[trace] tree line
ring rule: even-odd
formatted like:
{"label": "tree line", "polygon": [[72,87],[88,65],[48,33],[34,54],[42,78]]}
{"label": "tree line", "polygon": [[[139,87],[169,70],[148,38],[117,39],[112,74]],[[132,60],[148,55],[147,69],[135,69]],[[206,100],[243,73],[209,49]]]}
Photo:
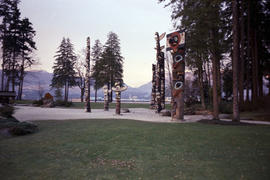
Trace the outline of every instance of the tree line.
{"label": "tree line", "polygon": [[267,79],[269,83],[270,65],[270,60],[269,51],[270,43],[269,38],[270,34],[269,32],[270,2],[262,0],[235,0],[231,1],[227,0],[165,0],[157,0],[160,2],[165,2],[167,6],[172,7],[172,18],[175,28],[186,32],[186,65],[195,73],[197,85],[199,88],[200,100],[202,108],[206,109],[207,103],[213,105],[213,115],[214,119],[219,119],[220,105],[222,102],[222,92],[225,92],[225,99],[233,95],[233,104],[234,120],[239,122],[239,114],[238,109],[243,110],[246,104],[249,104],[256,108],[259,102],[260,98],[264,96],[263,87],[263,80]]}
{"label": "tree line", "polygon": [[[91,84],[95,90],[95,102],[97,99],[97,90],[101,88],[105,85],[107,85],[110,91],[109,97],[112,102],[112,93],[111,89],[116,81],[122,81],[123,75],[123,59],[124,59],[121,55],[120,40],[117,34],[113,32],[109,32],[107,36],[107,40],[103,46],[100,41],[101,40],[96,40],[92,47],[91,56],[91,67],[90,80]],[[61,98],[62,94],[62,88],[64,88],[64,101],[68,101],[68,96],[69,88],[77,86],[81,89],[81,102],[83,102],[86,88],[86,79],[89,78],[86,72],[87,65],[87,61],[86,52],[83,51],[84,55],[76,55],[72,44],[69,38],[63,38],[58,49],[55,56],[55,60],[53,68],[53,77],[50,86],[55,89],[55,94]]]}
{"label": "tree line", "polygon": [[33,65],[36,61],[32,55],[34,50],[36,50],[36,47],[34,39],[35,35],[35,31],[32,26],[32,24],[28,18],[21,18],[21,14],[18,5],[21,2],[18,0],[0,0],[0,16],[1,20],[0,29],[0,36],[2,59],[1,89],[1,91],[15,91],[15,88],[18,87],[17,99],[21,101],[22,95],[24,78],[26,74],[25,70]]}

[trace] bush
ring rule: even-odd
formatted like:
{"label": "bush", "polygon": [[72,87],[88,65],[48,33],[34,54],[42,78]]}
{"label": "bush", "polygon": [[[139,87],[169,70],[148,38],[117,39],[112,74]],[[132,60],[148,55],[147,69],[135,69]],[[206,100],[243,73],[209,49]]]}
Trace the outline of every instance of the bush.
{"label": "bush", "polygon": [[70,107],[74,104],[70,101],[68,101],[58,100],[55,102],[55,106],[68,107]]}
{"label": "bush", "polygon": [[24,122],[20,122],[18,123],[14,126],[9,129],[9,132],[13,135],[23,135],[30,134],[36,132],[38,128],[37,129],[37,125],[30,123]]}
{"label": "bush", "polygon": [[225,114],[232,114],[233,113],[233,109],[232,102],[228,102],[222,101],[220,104],[220,113]]}
{"label": "bush", "polygon": [[42,106],[43,104],[43,100],[41,99],[39,100],[37,100],[33,101],[33,105]]}
{"label": "bush", "polygon": [[0,118],[0,129],[7,129],[9,134],[12,135],[24,135],[33,133],[37,131],[38,129],[37,125],[31,123],[25,122],[21,122],[14,118]]}
{"label": "bush", "polygon": [[0,109],[0,116],[8,118],[12,117],[12,116],[14,112],[14,107],[13,106],[5,105],[6,106],[1,106]]}

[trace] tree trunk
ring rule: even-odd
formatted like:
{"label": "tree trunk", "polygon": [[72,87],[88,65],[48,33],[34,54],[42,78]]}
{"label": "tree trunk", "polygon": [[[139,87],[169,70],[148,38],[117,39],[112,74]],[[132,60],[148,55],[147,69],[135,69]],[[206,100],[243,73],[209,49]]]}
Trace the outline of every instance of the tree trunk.
{"label": "tree trunk", "polygon": [[199,65],[198,68],[198,81],[200,92],[200,96],[201,104],[203,109],[206,109],[204,94],[203,81],[203,76],[202,65]]}
{"label": "tree trunk", "polygon": [[252,52],[252,101],[253,105],[255,105],[257,104],[258,90],[258,65],[257,48],[257,41],[256,34],[255,30],[252,30],[252,48],[251,46]]}
{"label": "tree trunk", "polygon": [[95,102],[97,102],[97,89],[95,89]]}
{"label": "tree trunk", "polygon": [[221,84],[221,80],[220,65],[220,59],[217,59],[217,85],[218,99],[218,104],[222,103],[221,102],[221,91],[222,93]]}
{"label": "tree trunk", "polygon": [[245,70],[244,66],[245,60],[245,29],[244,20],[245,22],[244,15],[244,3],[242,0],[241,5],[241,9],[240,13],[241,17],[240,27],[241,31],[241,42],[240,57],[242,57],[238,60],[240,60],[239,67],[239,101],[240,109],[243,105],[244,99],[244,78]]}
{"label": "tree trunk", "polygon": [[[213,48],[212,53],[212,66],[213,72],[212,76],[213,82],[213,119],[215,120],[219,120],[219,111],[218,94],[218,74],[217,70],[218,72],[217,66],[218,68],[217,61],[218,61],[216,49],[215,51]],[[214,34],[214,30],[212,28],[210,31],[210,34],[212,42],[214,42],[214,38],[215,38]]]}
{"label": "tree trunk", "polygon": [[258,92],[259,97],[263,97],[264,96],[263,89],[263,76],[261,75],[259,75],[258,82],[258,87],[259,85]]}
{"label": "tree trunk", "polygon": [[8,75],[6,85],[5,91],[9,91],[10,85],[10,75]]}
{"label": "tree trunk", "polygon": [[5,76],[4,71],[5,71],[4,68],[4,56],[3,58],[2,69],[1,76],[2,74],[1,79],[1,91],[4,91],[4,74]]}
{"label": "tree trunk", "polygon": [[81,97],[81,102],[84,102],[83,97],[84,99],[84,93],[85,89],[83,88],[81,88],[81,95],[80,99]]}
{"label": "tree trunk", "polygon": [[67,102],[67,82],[65,82],[65,90],[64,101]]}
{"label": "tree trunk", "polygon": [[208,103],[210,104],[212,100],[211,97],[211,79],[210,66],[208,60],[207,63],[205,64],[207,64],[208,78]]}
{"label": "tree trunk", "polygon": [[12,82],[12,91],[15,91],[15,63],[16,57],[15,50],[13,51],[13,55],[12,70],[12,80],[11,78]]}
{"label": "tree trunk", "polygon": [[21,74],[19,86],[18,95],[18,100],[22,100],[22,96],[23,86],[24,77],[24,72],[20,72],[23,73],[23,74]]}
{"label": "tree trunk", "polygon": [[234,0],[233,3],[233,60],[232,66],[233,64],[233,102],[233,121],[239,122],[240,120],[239,113],[238,94],[238,67],[239,61],[238,63],[239,55],[239,19],[238,0]]}
{"label": "tree trunk", "polygon": [[249,102],[250,100],[250,91],[249,91],[251,87],[250,87],[251,85],[250,80],[251,82],[250,73],[251,75],[250,67],[251,69],[250,65],[249,65],[252,60],[251,53],[251,6],[250,8],[251,4],[251,0],[248,0],[247,17],[248,18],[247,21],[247,60],[246,65],[247,63],[246,74],[246,102]]}
{"label": "tree trunk", "polygon": [[69,91],[69,82],[67,82],[67,101],[68,103]]}

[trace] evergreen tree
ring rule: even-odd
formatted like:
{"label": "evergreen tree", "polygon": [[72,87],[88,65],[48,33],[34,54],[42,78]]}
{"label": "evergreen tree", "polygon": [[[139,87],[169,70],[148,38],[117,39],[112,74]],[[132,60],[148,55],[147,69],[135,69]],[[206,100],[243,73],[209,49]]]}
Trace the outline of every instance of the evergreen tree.
{"label": "evergreen tree", "polygon": [[59,49],[56,53],[55,58],[55,62],[53,67],[54,71],[53,72],[53,76],[51,84],[51,87],[55,88],[60,87],[64,87],[64,101],[68,101],[68,96],[69,88],[74,86],[76,85],[74,68],[76,61],[76,57],[74,52],[72,43],[70,42],[69,38],[65,39],[64,37],[63,39],[58,49]]}
{"label": "evergreen tree", "polygon": [[[203,73],[203,64],[208,61],[208,57],[212,63],[213,97],[213,119],[219,119],[219,105],[221,98],[221,85],[220,62],[222,58],[222,54],[228,51],[228,48],[225,36],[228,31],[228,17],[226,16],[224,2],[221,0],[214,1],[210,0],[170,0],[167,5],[171,5],[173,9],[172,18],[175,22],[175,26],[177,29],[184,30],[186,33],[187,64],[192,67],[197,69],[200,80],[200,87],[204,86],[203,85],[202,75]],[[201,96],[203,97],[203,91],[200,92]],[[160,3],[166,0],[159,0]],[[181,20],[181,23],[178,21]]]}
{"label": "evergreen tree", "polygon": [[17,84],[19,85],[17,98],[21,99],[23,87],[23,82],[25,74],[25,69],[31,66],[35,62],[31,55],[32,51],[36,49],[34,40],[35,32],[33,28],[31,23],[28,18],[20,19],[20,12],[18,6],[20,0],[0,0],[0,16],[2,17],[2,21],[0,27],[0,37],[2,44],[2,69],[1,90],[9,90],[10,82],[13,92],[15,89],[15,85]]}
{"label": "evergreen tree", "polygon": [[98,69],[98,64],[96,67],[97,62],[101,59],[102,53],[103,50],[102,45],[99,40],[96,40],[93,47],[92,48],[92,55],[93,67],[93,71],[92,76],[95,80],[94,86],[95,92],[95,103],[97,100],[97,90],[101,88],[103,85],[99,82],[101,82],[100,80],[99,73],[100,69]]}
{"label": "evergreen tree", "polygon": [[22,46],[21,51],[21,59],[20,63],[18,77],[19,75],[19,82],[18,97],[17,95],[18,100],[21,100],[22,96],[23,88],[23,83],[25,75],[25,69],[31,67],[35,61],[31,56],[31,54],[36,48],[35,43],[33,39],[35,35],[35,32],[32,26],[32,24],[29,20],[28,18],[24,18],[21,22],[20,30],[20,34]]}
{"label": "evergreen tree", "polygon": [[[99,78],[95,80],[97,80],[98,85],[102,86],[106,84],[109,88],[111,91],[111,87],[115,85],[113,84],[117,81],[122,81],[123,73],[123,58],[121,55],[120,41],[116,33],[110,32],[108,35],[108,39],[105,44],[103,53],[102,54],[100,60],[96,61],[96,63],[94,69],[94,76]],[[109,94],[110,100],[111,102],[112,100],[112,90],[110,96]]]}

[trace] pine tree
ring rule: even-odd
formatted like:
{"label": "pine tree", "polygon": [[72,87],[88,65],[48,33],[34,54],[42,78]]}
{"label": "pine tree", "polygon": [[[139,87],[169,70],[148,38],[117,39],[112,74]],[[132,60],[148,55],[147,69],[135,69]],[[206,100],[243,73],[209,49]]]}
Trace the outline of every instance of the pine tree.
{"label": "pine tree", "polygon": [[[197,69],[199,74],[200,80],[200,86],[202,87],[202,76],[204,63],[209,62],[208,58],[212,61],[212,65],[213,95],[213,119],[219,119],[219,105],[221,98],[221,85],[220,62],[222,58],[222,54],[229,50],[228,48],[225,36],[228,30],[228,26],[227,17],[223,6],[224,2],[221,0],[214,1],[210,0],[170,0],[167,5],[171,5],[173,10],[172,14],[172,18],[175,23],[175,27],[180,30],[185,30],[187,38],[186,44],[187,54],[186,53],[187,60],[190,66]],[[160,3],[166,0],[159,0]],[[201,90],[201,97],[203,93]],[[194,60],[190,60],[192,57]],[[181,20],[181,23],[178,21]]]}
{"label": "pine tree", "polygon": [[64,87],[64,101],[68,102],[68,96],[69,88],[74,86],[76,85],[74,68],[76,61],[76,57],[74,52],[72,43],[70,42],[69,38],[65,39],[64,37],[63,39],[58,49],[59,49],[56,53],[55,58],[55,62],[53,67],[54,71],[53,72],[53,76],[51,84],[51,87],[56,88],[60,87]]}
{"label": "pine tree", "polygon": [[[94,76],[99,78],[95,80],[97,80],[98,85],[102,86],[106,84],[107,86],[108,84],[109,89],[109,91],[113,85],[114,87],[115,82],[118,81],[122,81],[123,73],[123,58],[121,55],[120,41],[116,33],[110,32],[108,35],[108,39],[105,44],[103,53],[102,54],[100,60],[97,61],[94,68]],[[112,90],[110,96],[109,94],[110,100],[111,102],[112,100]]]}
{"label": "pine tree", "polygon": [[98,74],[99,73],[95,71],[98,71],[98,67],[95,67],[96,63],[101,59],[102,52],[103,50],[102,45],[99,40],[96,40],[93,47],[92,48],[92,55],[93,67],[93,71],[92,76],[95,80],[94,86],[95,92],[95,103],[97,100],[97,90],[101,88],[103,85],[98,82],[100,82]]}
{"label": "pine tree", "polygon": [[35,32],[33,28],[31,23],[28,18],[20,19],[20,12],[18,6],[20,0],[2,0],[0,3],[0,15],[2,18],[2,22],[0,26],[0,30],[2,45],[2,69],[1,90],[9,90],[11,81],[12,90],[15,91],[15,85],[17,84],[19,85],[17,98],[21,99],[23,87],[23,82],[25,74],[25,69],[31,66],[35,61],[31,56],[32,51],[36,49],[34,40]]}
{"label": "pine tree", "polygon": [[35,60],[31,57],[31,52],[32,54],[33,50],[36,50],[36,46],[34,41],[33,39],[35,35],[35,32],[32,26],[32,24],[29,20],[28,18],[24,18],[21,22],[20,31],[20,36],[21,40],[20,41],[22,45],[21,54],[21,60],[19,68],[19,75],[18,73],[19,79],[19,86],[17,99],[21,101],[23,89],[23,83],[25,75],[25,69],[30,67],[34,64]]}

